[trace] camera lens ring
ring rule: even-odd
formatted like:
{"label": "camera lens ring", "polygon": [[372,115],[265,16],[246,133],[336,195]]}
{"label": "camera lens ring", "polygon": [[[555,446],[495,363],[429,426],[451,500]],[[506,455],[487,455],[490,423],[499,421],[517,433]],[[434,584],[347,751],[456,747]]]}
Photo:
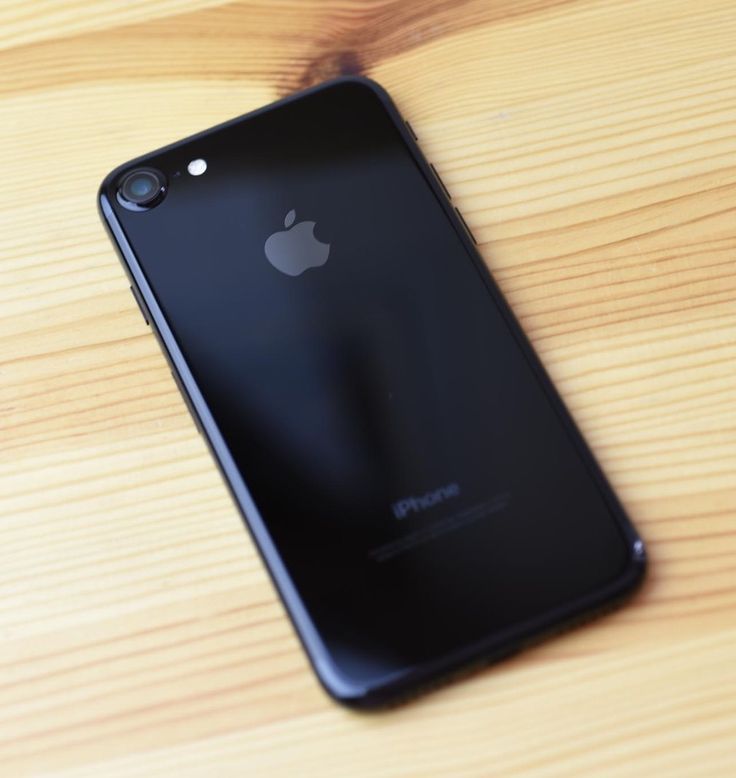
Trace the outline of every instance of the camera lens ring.
{"label": "camera lens ring", "polygon": [[143,211],[154,207],[159,204],[166,194],[167,182],[162,172],[154,168],[140,167],[132,170],[125,174],[121,180],[117,192],[117,198],[121,205],[131,211]]}

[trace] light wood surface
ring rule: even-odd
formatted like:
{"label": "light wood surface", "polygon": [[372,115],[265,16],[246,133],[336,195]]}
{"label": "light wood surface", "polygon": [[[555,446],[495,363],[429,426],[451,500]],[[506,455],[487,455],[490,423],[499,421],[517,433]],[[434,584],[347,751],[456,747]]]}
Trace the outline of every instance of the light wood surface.
{"label": "light wood surface", "polygon": [[[734,776],[736,771],[736,6],[732,0],[350,2],[342,0],[236,2],[5,0],[0,11],[0,775],[353,776]],[[340,72],[360,72],[378,79],[394,95],[478,238],[485,257],[649,546],[652,574],[629,607],[389,713],[362,716],[339,708],[320,691],[217,471],[185,410],[154,338],[144,325],[94,208],[97,183],[117,163]]]}

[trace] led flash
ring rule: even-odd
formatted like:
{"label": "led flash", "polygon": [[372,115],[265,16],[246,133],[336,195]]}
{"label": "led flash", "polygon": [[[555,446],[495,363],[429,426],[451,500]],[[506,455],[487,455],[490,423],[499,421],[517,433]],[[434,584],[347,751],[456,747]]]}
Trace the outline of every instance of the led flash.
{"label": "led flash", "polygon": [[205,172],[207,168],[207,164],[204,159],[198,158],[190,161],[187,167],[188,172],[193,176],[200,176]]}

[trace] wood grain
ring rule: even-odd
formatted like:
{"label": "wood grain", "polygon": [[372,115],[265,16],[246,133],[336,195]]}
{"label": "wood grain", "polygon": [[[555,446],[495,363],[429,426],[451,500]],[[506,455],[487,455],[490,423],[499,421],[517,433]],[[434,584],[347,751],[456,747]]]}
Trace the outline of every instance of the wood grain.
{"label": "wood grain", "polygon": [[[232,2],[33,0],[0,6],[0,441],[0,668],[0,771],[2,775],[405,776],[736,776],[736,7],[733,0],[414,2],[312,0]],[[390,713],[363,717],[335,707],[318,688],[230,499],[184,408],[150,331],[143,324],[95,211],[95,189],[105,173],[121,161],[339,72],[363,72],[384,83],[412,124],[481,243],[481,250],[643,535],[652,557],[651,575],[640,595],[625,609]]]}

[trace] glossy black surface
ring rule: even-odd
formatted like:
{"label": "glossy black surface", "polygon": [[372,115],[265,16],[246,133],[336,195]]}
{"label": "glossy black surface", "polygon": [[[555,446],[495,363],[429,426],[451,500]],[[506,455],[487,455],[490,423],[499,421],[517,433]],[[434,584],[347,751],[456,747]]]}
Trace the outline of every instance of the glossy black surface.
{"label": "glossy black surface", "polygon": [[[109,176],[101,189],[101,210],[249,525],[324,685],[338,698],[358,704],[378,703],[475,657],[503,652],[527,637],[624,594],[641,577],[644,556],[635,554],[635,535],[493,285],[460,222],[384,92],[362,79],[343,79],[127,164]],[[266,259],[266,240],[292,223],[315,222],[314,238],[330,245],[327,261],[294,276],[287,257],[281,272]],[[131,213],[117,201],[117,187],[136,164],[160,169],[168,182],[166,196],[154,209]],[[207,159],[207,172],[198,178],[186,174],[187,163],[196,157]]]}

